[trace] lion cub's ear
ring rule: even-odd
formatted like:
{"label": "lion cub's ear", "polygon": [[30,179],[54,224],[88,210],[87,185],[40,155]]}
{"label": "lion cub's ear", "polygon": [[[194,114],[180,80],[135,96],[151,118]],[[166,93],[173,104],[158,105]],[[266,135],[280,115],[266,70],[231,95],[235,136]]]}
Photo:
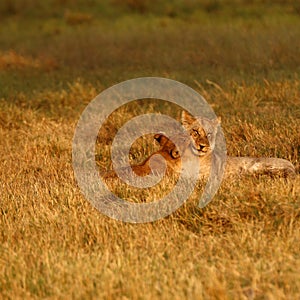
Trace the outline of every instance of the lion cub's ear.
{"label": "lion cub's ear", "polygon": [[176,159],[180,157],[180,154],[176,147],[175,146],[172,150],[171,148],[170,154],[173,159]]}
{"label": "lion cub's ear", "polygon": [[164,145],[169,139],[164,135],[160,133],[154,135],[154,139],[160,144],[160,146]]}
{"label": "lion cub's ear", "polygon": [[191,125],[194,121],[195,123],[195,118],[194,118],[187,112],[186,111],[182,111],[181,118],[181,122],[183,125],[185,127]]}

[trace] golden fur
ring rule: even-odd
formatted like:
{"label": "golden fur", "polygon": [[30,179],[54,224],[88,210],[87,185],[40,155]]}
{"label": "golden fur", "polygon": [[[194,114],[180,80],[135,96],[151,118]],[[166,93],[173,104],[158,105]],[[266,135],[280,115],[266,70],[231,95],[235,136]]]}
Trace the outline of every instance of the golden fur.
{"label": "golden fur", "polygon": [[[215,146],[216,133],[220,120],[218,119],[214,120],[210,120],[200,117],[196,119],[191,116],[187,113],[183,111],[182,116],[182,123],[186,129],[193,138],[195,146],[189,146],[190,150],[185,151],[185,155],[195,155],[199,156],[201,175],[207,175],[210,169],[211,159],[211,153]],[[245,174],[264,174],[274,176],[295,176],[295,169],[292,163],[287,160],[278,158],[252,157],[235,157],[227,156],[226,160],[225,177]]]}
{"label": "golden fur", "polygon": [[[174,173],[178,173],[181,168],[181,158],[183,153],[180,154],[175,145],[170,139],[165,136],[161,134],[157,134],[153,137],[157,140],[161,147],[158,151],[155,152],[140,164],[131,166],[131,168],[135,174],[142,177],[155,173],[160,173],[164,171],[163,159],[166,164],[166,173],[169,174]],[[184,149],[183,151],[187,150],[190,143],[190,138],[185,136],[177,136],[171,139],[179,145]],[[102,175],[103,180],[111,179],[115,179],[118,177],[115,171],[114,170],[106,172]],[[129,167],[122,170],[129,173]]]}
{"label": "golden fur", "polygon": [[[183,111],[181,120],[183,125],[193,139],[191,139],[184,135],[178,134],[170,139],[162,134],[156,134],[154,137],[160,145],[160,149],[152,154],[142,164],[130,166],[136,175],[143,177],[155,172],[159,173],[165,170],[160,156],[162,156],[166,164],[166,174],[175,173],[180,173],[182,169],[182,160],[189,161],[195,156],[199,157],[200,171],[200,176],[209,176],[211,165],[212,151],[215,147],[216,135],[220,121],[219,119],[211,120],[201,117],[195,119],[187,113]],[[237,176],[245,174],[256,175],[264,174],[272,176],[295,176],[295,169],[292,163],[287,160],[278,158],[252,157],[235,157],[227,156],[224,177]],[[102,174],[103,180],[114,179],[118,177],[115,171],[110,171]],[[188,168],[193,168],[193,164],[187,164]],[[182,170],[188,174],[190,170]],[[175,144],[181,148],[178,150]],[[126,171],[130,171],[128,167]]]}

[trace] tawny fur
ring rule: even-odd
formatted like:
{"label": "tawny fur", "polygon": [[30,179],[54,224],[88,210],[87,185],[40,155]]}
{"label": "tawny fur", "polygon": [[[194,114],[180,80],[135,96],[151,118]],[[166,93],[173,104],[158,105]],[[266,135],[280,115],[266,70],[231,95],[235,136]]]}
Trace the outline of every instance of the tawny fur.
{"label": "tawny fur", "polygon": [[[187,113],[183,111],[182,114],[182,123],[186,129],[193,138],[195,146],[190,145],[188,146],[190,150],[185,151],[185,155],[195,155],[199,156],[200,169],[202,175],[208,175],[210,170],[212,150],[214,149],[217,130],[217,126],[219,126],[220,120],[218,119],[214,120],[210,120],[200,117],[196,119],[191,116]],[[227,156],[226,160],[225,177],[245,174],[258,175],[263,174],[273,176],[295,176],[295,168],[291,162],[287,160],[278,158],[252,157],[235,157]]]}
{"label": "tawny fur", "polygon": [[[128,175],[131,172],[130,167],[134,173],[139,176],[142,177],[155,173],[162,173],[164,170],[164,166],[162,162],[162,157],[166,164],[166,174],[169,175],[173,173],[178,173],[181,168],[181,156],[183,156],[185,150],[187,150],[191,142],[189,137],[185,136],[178,136],[171,139],[183,149],[180,156],[180,154],[175,145],[170,139],[163,135],[157,134],[155,138],[161,146],[159,150],[155,152],[140,164],[125,168],[122,171],[128,172]],[[104,180],[114,179],[118,179],[118,176],[114,170],[100,174]]]}
{"label": "tawny fur", "polygon": [[[166,174],[183,172],[188,173],[189,170],[182,170],[182,161],[188,162],[194,156],[199,157],[200,171],[200,177],[209,175],[211,167],[212,150],[214,149],[218,127],[220,124],[220,119],[211,120],[201,117],[196,119],[183,111],[182,116],[182,123],[192,138],[191,139],[184,135],[178,135],[168,138],[162,134],[157,134],[153,137],[157,140],[161,147],[160,149],[151,155],[142,163],[138,165],[134,165],[124,170],[129,173],[131,168],[136,175],[143,177],[151,174],[153,171],[158,173],[163,172],[164,168],[160,156],[162,156],[166,164]],[[227,156],[224,177],[240,176],[245,174],[256,175],[262,175],[292,177],[296,176],[295,169],[292,163],[287,160],[278,158],[252,157],[235,157]],[[119,178],[115,171],[109,171],[102,174],[104,180]],[[194,166],[187,164],[191,169]],[[181,148],[178,150],[175,144]]]}

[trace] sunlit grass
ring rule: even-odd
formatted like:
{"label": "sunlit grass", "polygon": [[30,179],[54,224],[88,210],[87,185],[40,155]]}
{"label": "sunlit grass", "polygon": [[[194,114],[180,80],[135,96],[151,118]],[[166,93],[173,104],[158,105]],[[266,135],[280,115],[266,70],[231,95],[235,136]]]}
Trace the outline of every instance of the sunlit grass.
{"label": "sunlit grass", "polygon": [[[81,194],[74,179],[71,161],[71,146],[75,122],[81,112],[66,109],[81,102],[86,103],[96,94],[91,85],[78,81],[69,85],[69,89],[37,93],[32,98],[19,94],[14,105],[2,99],[0,115],[1,163],[0,173],[1,191],[1,293],[3,297],[14,298],[54,298],[58,297],[91,298],[196,298],[204,299],[245,298],[269,296],[278,299],[289,297],[297,298],[300,294],[299,259],[300,197],[299,176],[294,180],[246,177],[235,182],[224,182],[214,200],[204,209],[196,208],[201,193],[196,191],[186,205],[169,217],[152,224],[132,225],[112,220],[95,210]],[[298,82],[270,82],[263,86],[230,86],[215,90],[210,94],[221,115],[224,94],[228,103],[239,104],[242,120],[237,113],[230,115],[230,108],[224,109],[223,118],[223,128],[227,139],[228,151],[233,154],[278,156],[290,159],[299,169],[299,121],[296,109],[290,110],[289,106],[296,105],[299,98]],[[273,99],[273,118],[266,120],[268,113],[264,103],[249,100],[272,94],[281,95],[282,101]],[[154,142],[149,140],[150,145],[141,155],[139,144],[134,152],[136,161],[151,153]],[[133,105],[120,119],[142,112]],[[178,118],[174,108],[164,106],[164,112]],[[258,113],[254,119],[246,113],[257,109]],[[155,103],[144,108],[151,112],[159,104]],[[97,150],[107,156],[107,145]],[[120,189],[119,193],[130,197],[130,192]],[[288,95],[288,105],[283,105],[284,95]],[[108,159],[102,168],[111,168]],[[140,192],[140,199],[147,194]],[[109,124],[121,124],[120,120]],[[156,190],[155,198],[161,196]],[[138,200],[138,194],[131,194]]]}
{"label": "sunlit grass", "polygon": [[[0,298],[9,299],[90,299],[300,299],[300,174],[300,105],[299,6],[293,1],[180,1],[145,1],[133,0],[119,1],[5,0],[0,3],[0,270]],[[134,225],[113,220],[101,214],[83,197],[75,181],[72,166],[72,140],[77,121],[86,105],[100,92],[118,82],[141,76],[161,76],[184,82],[203,95],[221,119],[229,155],[278,157],[290,160],[296,167],[297,175],[294,180],[261,176],[224,181],[213,201],[203,209],[197,207],[203,188],[202,182],[184,206],[168,217],[153,223]],[[180,121],[180,108],[158,101],[144,101],[121,108],[112,115],[101,130],[96,149],[96,157],[100,171],[111,169],[110,148],[113,136],[124,123],[134,116],[151,112],[162,112]],[[173,185],[164,182],[157,190],[138,191],[122,186],[117,188],[118,194],[136,202],[157,200]],[[158,148],[150,135],[133,144],[130,158],[132,163],[138,163]]]}

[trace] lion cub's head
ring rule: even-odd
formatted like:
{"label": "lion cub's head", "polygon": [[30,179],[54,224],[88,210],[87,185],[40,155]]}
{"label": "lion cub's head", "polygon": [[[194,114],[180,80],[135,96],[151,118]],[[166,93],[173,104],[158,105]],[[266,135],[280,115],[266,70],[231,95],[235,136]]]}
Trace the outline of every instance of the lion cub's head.
{"label": "lion cub's head", "polygon": [[[121,170],[126,173],[130,176],[131,169],[138,176],[142,177],[147,176],[151,174],[158,174],[162,173],[165,169],[164,162],[166,165],[166,172],[169,174],[175,173],[179,173],[181,169],[182,160],[182,155],[188,147],[191,142],[191,140],[189,136],[180,135],[169,138],[162,134],[156,134],[154,137],[159,144],[161,146],[159,150],[155,152],[151,155],[142,163],[137,165],[132,165],[130,168],[126,167]],[[114,169],[110,171],[104,172],[101,175],[104,180],[114,179],[118,178],[117,174]],[[177,145],[179,149],[175,146]]]}
{"label": "lion cub's head", "polygon": [[207,154],[211,153],[215,146],[216,135],[218,130],[218,126],[220,125],[220,120],[219,118],[212,120],[203,117],[195,118],[190,115],[187,112],[183,111],[181,117],[181,121],[183,125],[193,139],[194,143],[191,146],[193,153],[198,156],[204,156]]}
{"label": "lion cub's head", "polygon": [[[188,136],[184,135],[176,135],[169,138],[162,134],[156,134],[154,137],[161,147],[155,154],[159,154],[163,156],[165,159],[169,168],[176,172],[180,172],[182,162],[181,160],[191,143],[191,140]],[[179,148],[176,147],[177,144]]]}

